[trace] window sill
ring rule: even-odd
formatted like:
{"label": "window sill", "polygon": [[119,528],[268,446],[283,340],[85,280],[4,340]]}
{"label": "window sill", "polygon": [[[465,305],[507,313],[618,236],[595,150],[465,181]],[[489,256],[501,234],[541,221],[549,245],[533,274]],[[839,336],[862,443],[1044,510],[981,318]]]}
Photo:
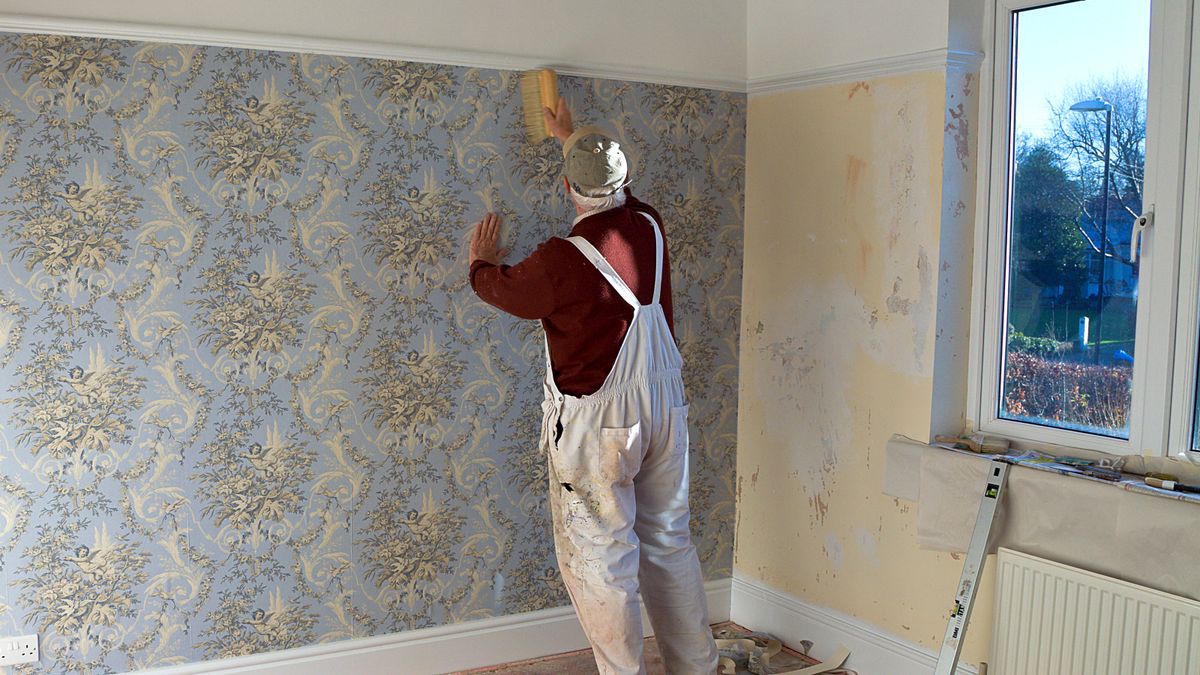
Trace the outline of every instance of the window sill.
{"label": "window sill", "polygon": [[[1055,461],[1061,458],[1101,459],[1090,457],[1077,457],[1073,454],[1051,454],[1043,451],[1030,449],[1015,449],[1006,454],[978,453],[955,448],[946,443],[933,443],[928,446],[960,454],[988,459],[1005,459],[1015,465],[1113,486],[1128,491],[1182,501],[1200,504],[1200,494],[1158,488],[1144,483],[1144,475],[1155,470],[1146,468],[1147,460],[1157,460],[1176,463],[1175,471],[1157,469],[1161,473],[1170,473],[1180,478],[1183,483],[1189,483],[1180,475],[1179,468],[1195,469],[1195,467],[1167,458],[1150,458],[1134,455],[1115,457],[1106,454],[1101,457],[1123,472],[1120,480],[1108,480],[1085,474],[1077,467]],[[1098,455],[1102,453],[1087,453]]]}

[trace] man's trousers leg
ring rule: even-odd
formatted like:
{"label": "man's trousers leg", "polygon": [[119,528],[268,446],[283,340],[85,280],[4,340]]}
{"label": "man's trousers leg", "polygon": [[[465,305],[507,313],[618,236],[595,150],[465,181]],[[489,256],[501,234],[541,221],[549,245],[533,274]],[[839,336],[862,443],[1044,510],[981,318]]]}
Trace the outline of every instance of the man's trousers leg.
{"label": "man's trousers leg", "polygon": [[640,435],[637,428],[599,430],[599,425],[585,431],[583,419],[567,424],[562,437],[549,452],[550,499],[558,564],[576,612],[592,647],[600,675],[637,675],[645,672],[642,650],[642,626],[638,592],[639,543],[634,532],[635,490],[630,471],[636,471],[636,458],[640,457]]}
{"label": "man's trousers leg", "polygon": [[716,671],[718,655],[708,621],[707,602],[700,565],[689,531],[687,406],[670,408],[664,433],[658,434],[643,458],[635,483],[637,510],[635,532],[640,542],[640,590],[653,626],[658,646],[668,673],[683,675],[710,675]]}

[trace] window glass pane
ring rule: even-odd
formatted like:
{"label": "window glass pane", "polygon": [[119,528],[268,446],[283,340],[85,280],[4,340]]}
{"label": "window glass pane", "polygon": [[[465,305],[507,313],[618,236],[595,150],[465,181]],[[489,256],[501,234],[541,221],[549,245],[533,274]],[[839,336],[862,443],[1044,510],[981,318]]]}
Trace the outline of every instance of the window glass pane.
{"label": "window glass pane", "polygon": [[1150,2],[1146,0],[1081,0],[1018,11],[1014,16],[1014,69],[1011,117],[1011,183],[1009,192],[1005,338],[999,416],[1005,418],[1117,437],[1128,438],[1139,268],[1129,255],[1130,230],[1142,206]]}
{"label": "window glass pane", "polygon": [[1197,366],[1196,378],[1195,409],[1192,422],[1193,436],[1191,449],[1196,452],[1200,452],[1200,362]]}

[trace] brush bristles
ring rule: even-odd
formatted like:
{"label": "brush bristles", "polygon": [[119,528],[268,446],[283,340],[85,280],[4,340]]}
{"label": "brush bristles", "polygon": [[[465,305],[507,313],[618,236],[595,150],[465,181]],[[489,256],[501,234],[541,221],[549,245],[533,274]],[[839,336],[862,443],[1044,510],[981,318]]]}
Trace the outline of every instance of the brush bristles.
{"label": "brush bristles", "polygon": [[520,79],[520,91],[522,100],[524,125],[530,142],[537,143],[549,138],[550,134],[546,126],[542,107],[549,107],[553,110],[557,105],[556,77],[553,71],[548,69],[523,72]]}

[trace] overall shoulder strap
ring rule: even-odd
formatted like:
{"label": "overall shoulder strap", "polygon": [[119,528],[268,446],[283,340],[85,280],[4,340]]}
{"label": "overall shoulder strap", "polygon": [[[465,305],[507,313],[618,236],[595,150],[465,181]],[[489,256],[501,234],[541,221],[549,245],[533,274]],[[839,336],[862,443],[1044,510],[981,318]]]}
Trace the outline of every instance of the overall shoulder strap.
{"label": "overall shoulder strap", "polygon": [[659,225],[649,213],[639,210],[638,212],[648,221],[653,231],[655,238],[656,249],[655,266],[655,283],[652,304],[659,304],[660,300],[663,272],[664,244]]}
{"label": "overall shoulder strap", "polygon": [[630,288],[598,250],[589,242],[581,236],[571,236],[566,239],[573,244],[605,278],[624,300],[636,309],[641,306],[636,296]]}

